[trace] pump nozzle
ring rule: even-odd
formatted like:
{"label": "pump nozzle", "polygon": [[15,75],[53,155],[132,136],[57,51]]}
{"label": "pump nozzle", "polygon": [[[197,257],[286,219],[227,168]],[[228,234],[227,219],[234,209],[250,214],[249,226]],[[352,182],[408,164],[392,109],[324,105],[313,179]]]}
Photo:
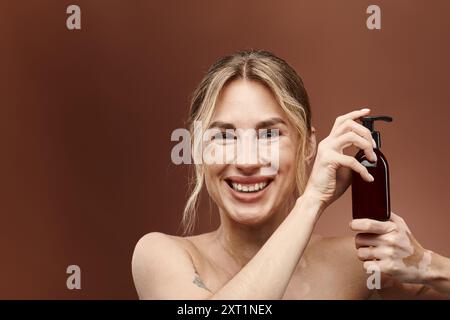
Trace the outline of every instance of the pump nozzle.
{"label": "pump nozzle", "polygon": [[380,149],[381,144],[380,132],[374,130],[374,121],[379,120],[380,120],[388,122],[394,121],[392,117],[388,116],[380,115],[382,116],[367,116],[361,117],[362,124],[371,131],[372,136],[376,143],[376,148]]}

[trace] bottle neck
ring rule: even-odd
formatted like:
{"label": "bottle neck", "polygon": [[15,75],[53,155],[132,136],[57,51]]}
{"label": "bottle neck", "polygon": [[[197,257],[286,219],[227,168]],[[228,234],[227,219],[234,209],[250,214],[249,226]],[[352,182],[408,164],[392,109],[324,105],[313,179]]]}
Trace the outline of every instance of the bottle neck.
{"label": "bottle neck", "polygon": [[375,140],[376,144],[376,148],[379,149],[380,149],[381,145],[381,137],[380,132],[376,131],[372,131],[372,138]]}

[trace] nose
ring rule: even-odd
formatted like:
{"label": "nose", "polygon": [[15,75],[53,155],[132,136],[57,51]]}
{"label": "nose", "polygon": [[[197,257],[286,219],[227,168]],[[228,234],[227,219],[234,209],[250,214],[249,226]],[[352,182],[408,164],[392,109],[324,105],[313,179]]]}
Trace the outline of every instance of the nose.
{"label": "nose", "polygon": [[254,174],[258,172],[261,166],[262,165],[256,162],[257,163],[236,163],[235,167],[241,172],[246,175],[249,175]]}
{"label": "nose", "polygon": [[262,166],[261,162],[259,158],[258,145],[256,135],[252,135],[248,134],[243,136],[238,143],[237,150],[236,160],[235,164],[237,169],[243,172],[248,173],[252,173],[258,170]]}

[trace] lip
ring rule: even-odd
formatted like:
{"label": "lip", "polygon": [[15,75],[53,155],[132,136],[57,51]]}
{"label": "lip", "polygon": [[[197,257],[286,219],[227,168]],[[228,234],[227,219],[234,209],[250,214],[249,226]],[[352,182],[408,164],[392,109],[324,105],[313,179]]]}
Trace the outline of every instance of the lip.
{"label": "lip", "polygon": [[[273,182],[274,178],[266,176],[256,177],[243,177],[236,176],[232,177],[228,177],[223,181],[226,186],[234,198],[242,202],[251,203],[259,201],[264,195],[271,186],[272,182]],[[228,180],[238,183],[248,184],[257,183],[268,181],[268,185],[263,189],[256,192],[246,193],[237,191],[232,188],[227,181]]]}
{"label": "lip", "polygon": [[230,176],[226,178],[225,179],[225,180],[229,180],[236,183],[245,184],[250,184],[264,182],[268,181],[270,183],[276,177],[272,176],[255,176],[251,177],[237,176]]}

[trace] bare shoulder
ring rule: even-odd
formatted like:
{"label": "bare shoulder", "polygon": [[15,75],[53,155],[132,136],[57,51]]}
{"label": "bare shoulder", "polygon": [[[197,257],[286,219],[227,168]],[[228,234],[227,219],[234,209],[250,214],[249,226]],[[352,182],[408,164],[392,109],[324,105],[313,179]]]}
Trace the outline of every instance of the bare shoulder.
{"label": "bare shoulder", "polygon": [[146,255],[153,254],[153,251],[162,251],[165,249],[174,249],[180,246],[179,242],[176,241],[176,237],[166,234],[159,232],[151,232],[141,237],[137,243],[134,250],[133,257],[138,257],[142,255]]}
{"label": "bare shoulder", "polygon": [[180,237],[173,236],[158,232],[152,232],[143,236],[137,243],[134,250],[132,260],[132,272],[133,278],[138,295],[142,299],[176,299],[203,298],[209,293],[195,283],[196,272],[189,252],[186,247],[186,242]]}
{"label": "bare shoulder", "polygon": [[367,275],[363,267],[363,263],[358,258],[353,236],[328,237],[320,236],[316,236],[312,242],[308,249],[308,254],[313,257],[314,260],[322,265],[324,264],[329,267],[330,271],[336,279],[340,279],[344,283],[351,283],[353,290],[357,290],[363,298],[368,294],[366,283],[367,279]]}
{"label": "bare shoulder", "polygon": [[132,270],[135,280],[146,273],[146,270],[154,270],[158,268],[162,261],[170,261],[172,258],[185,260],[189,258],[188,254],[180,245],[173,236],[158,232],[151,232],[141,237],[135,246],[132,259]]}
{"label": "bare shoulder", "polygon": [[314,241],[311,242],[310,249],[315,257],[325,259],[334,265],[345,265],[348,267],[362,269],[362,264],[357,257],[357,253],[354,242],[354,238],[350,236],[330,237],[315,235]]}
{"label": "bare shoulder", "polygon": [[200,235],[184,237],[166,234],[159,232],[151,232],[140,238],[135,247],[132,262],[133,266],[140,263],[148,263],[144,260],[159,258],[164,255],[169,255],[175,258],[180,258],[181,255],[187,263],[188,259],[190,263],[195,267],[197,260],[201,256],[200,249],[201,243],[204,242],[203,235]]}

